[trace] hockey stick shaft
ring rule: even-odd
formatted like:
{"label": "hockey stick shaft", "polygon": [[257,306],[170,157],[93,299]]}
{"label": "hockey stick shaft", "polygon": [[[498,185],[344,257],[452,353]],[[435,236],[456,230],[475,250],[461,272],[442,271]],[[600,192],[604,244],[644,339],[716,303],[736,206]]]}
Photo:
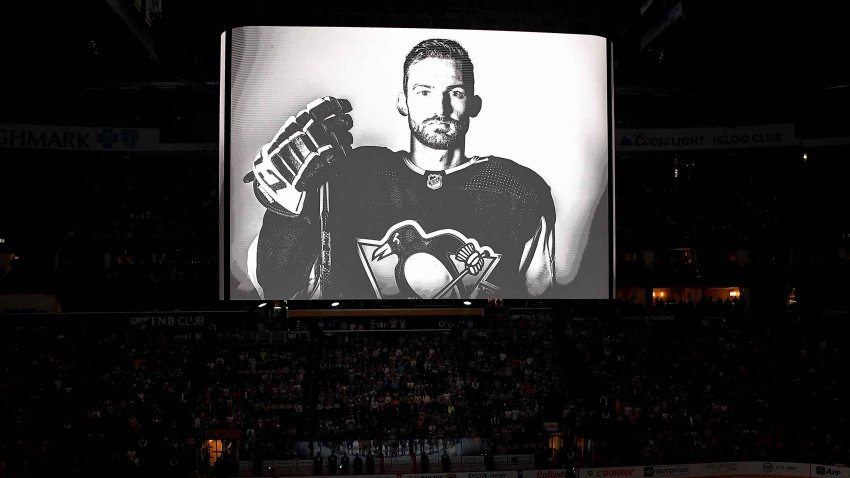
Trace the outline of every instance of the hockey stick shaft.
{"label": "hockey stick shaft", "polygon": [[320,200],[320,223],[321,245],[320,257],[321,265],[319,278],[319,282],[322,292],[327,291],[326,286],[329,284],[331,263],[331,239],[329,229],[329,185],[326,183],[319,188]]}

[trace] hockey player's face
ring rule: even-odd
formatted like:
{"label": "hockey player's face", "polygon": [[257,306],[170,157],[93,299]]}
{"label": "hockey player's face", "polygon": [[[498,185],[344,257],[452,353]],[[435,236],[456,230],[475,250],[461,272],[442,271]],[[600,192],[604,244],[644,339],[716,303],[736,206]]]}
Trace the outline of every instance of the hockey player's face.
{"label": "hockey player's face", "polygon": [[467,133],[469,122],[469,111],[473,93],[464,82],[463,72],[455,60],[427,58],[411,65],[408,71],[408,90],[406,94],[409,126],[414,137],[423,144],[433,149],[448,149]]}

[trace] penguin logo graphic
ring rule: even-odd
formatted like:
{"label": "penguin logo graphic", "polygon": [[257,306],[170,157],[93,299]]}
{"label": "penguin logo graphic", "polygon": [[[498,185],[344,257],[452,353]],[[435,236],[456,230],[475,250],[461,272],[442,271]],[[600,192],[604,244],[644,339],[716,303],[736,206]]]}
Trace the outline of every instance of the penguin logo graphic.
{"label": "penguin logo graphic", "polygon": [[456,230],[446,229],[426,233],[416,221],[406,220],[391,226],[382,240],[357,239],[361,261],[378,299],[409,298],[437,299],[444,298],[476,298],[480,294],[491,294],[500,289],[486,280],[501,258],[488,246],[480,246],[476,240],[468,238]]}

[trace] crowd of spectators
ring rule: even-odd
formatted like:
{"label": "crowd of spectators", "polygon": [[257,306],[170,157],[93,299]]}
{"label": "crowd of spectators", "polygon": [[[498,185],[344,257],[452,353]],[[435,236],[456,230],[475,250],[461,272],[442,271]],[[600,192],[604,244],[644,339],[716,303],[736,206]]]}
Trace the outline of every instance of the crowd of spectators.
{"label": "crowd of spectators", "polygon": [[781,460],[809,462],[847,463],[850,442],[844,428],[847,418],[846,407],[837,388],[846,373],[846,351],[842,350],[842,342],[835,333],[839,324],[790,316],[766,320],[697,319],[693,322],[675,322],[649,327],[644,324],[610,326],[594,323],[577,331],[576,349],[584,355],[583,360],[603,389],[595,419],[598,435],[612,437],[606,460],[612,463],[672,463],[729,460]]}
{"label": "crowd of spectators", "polygon": [[[189,476],[194,473],[235,473],[236,460],[307,459],[336,450],[340,457],[390,457],[426,453],[469,453],[455,445],[465,438],[484,444],[472,454],[533,454],[551,444],[542,423],[557,421],[563,444],[536,462],[537,466],[596,466],[740,460],[778,460],[836,464],[850,461],[846,406],[841,393],[847,359],[835,317],[802,317],[793,313],[775,317],[689,315],[683,318],[655,314],[638,321],[628,312],[599,317],[506,313],[472,319],[350,319],[298,321],[233,313],[232,317],[198,317],[175,321],[64,317],[6,321],[1,335],[5,352],[0,387],[3,473],[7,476],[78,475],[104,469],[129,476]],[[204,444],[220,430],[236,431],[225,440],[218,467]]]}

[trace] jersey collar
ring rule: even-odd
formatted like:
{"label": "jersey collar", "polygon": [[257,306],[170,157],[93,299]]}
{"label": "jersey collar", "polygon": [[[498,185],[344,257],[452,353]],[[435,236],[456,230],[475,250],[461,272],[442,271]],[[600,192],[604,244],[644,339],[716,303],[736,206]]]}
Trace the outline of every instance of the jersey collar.
{"label": "jersey collar", "polygon": [[[447,175],[460,171],[474,164],[485,162],[490,158],[486,157],[472,156],[470,160],[458,166],[441,171],[442,174]],[[427,173],[433,173],[434,171],[425,170],[415,165],[410,159],[409,154],[404,154],[403,157],[405,163],[409,169],[418,174],[423,175]]]}

